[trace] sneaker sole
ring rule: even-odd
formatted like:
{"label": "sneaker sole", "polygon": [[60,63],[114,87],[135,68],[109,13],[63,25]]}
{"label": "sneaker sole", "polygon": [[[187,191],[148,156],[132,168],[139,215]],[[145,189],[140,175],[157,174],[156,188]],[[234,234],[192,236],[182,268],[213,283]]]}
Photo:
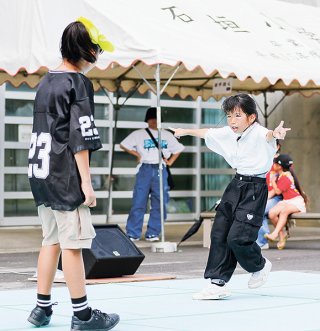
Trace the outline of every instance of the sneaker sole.
{"label": "sneaker sole", "polygon": [[258,288],[262,286],[266,283],[267,280],[260,282],[256,284],[250,285],[248,283],[248,288],[250,289],[254,289]]}
{"label": "sneaker sole", "polygon": [[254,289],[258,288],[262,286],[266,283],[268,279],[272,268],[272,264],[271,264],[269,269],[267,277],[260,282],[255,284],[249,284],[248,282],[248,288],[250,289]]}
{"label": "sneaker sole", "polygon": [[[94,331],[107,331],[112,329],[119,323],[120,319],[120,317],[113,325],[106,329],[107,328],[99,329],[94,329]],[[92,331],[92,329],[74,329],[72,328],[69,330],[74,331]]]}
{"label": "sneaker sole", "polygon": [[223,299],[227,297],[231,296],[231,292],[225,292],[227,293],[222,293],[218,295],[213,295],[204,297],[203,295],[202,298],[199,294],[199,296],[195,295],[193,296],[193,300],[218,300]]}
{"label": "sneaker sole", "polygon": [[47,321],[43,323],[41,323],[30,316],[27,320],[32,324],[36,326],[37,327],[45,326],[49,324],[50,322],[51,321]]}
{"label": "sneaker sole", "polygon": [[248,283],[248,288],[251,289],[255,289],[260,287],[264,285],[267,281],[267,279],[264,280],[256,284],[250,285]]}

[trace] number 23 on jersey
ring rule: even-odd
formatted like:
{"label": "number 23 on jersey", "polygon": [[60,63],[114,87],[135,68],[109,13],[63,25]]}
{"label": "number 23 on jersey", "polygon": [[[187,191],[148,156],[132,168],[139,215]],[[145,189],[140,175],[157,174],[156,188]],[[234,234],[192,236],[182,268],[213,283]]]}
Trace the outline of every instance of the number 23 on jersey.
{"label": "number 23 on jersey", "polygon": [[[41,179],[45,179],[49,174],[50,155],[52,138],[50,134],[41,132],[38,136],[37,133],[32,133],[29,152],[28,159],[29,157],[28,178],[35,177]],[[35,163],[31,163],[35,156],[39,162]],[[38,153],[36,156],[36,151]]]}

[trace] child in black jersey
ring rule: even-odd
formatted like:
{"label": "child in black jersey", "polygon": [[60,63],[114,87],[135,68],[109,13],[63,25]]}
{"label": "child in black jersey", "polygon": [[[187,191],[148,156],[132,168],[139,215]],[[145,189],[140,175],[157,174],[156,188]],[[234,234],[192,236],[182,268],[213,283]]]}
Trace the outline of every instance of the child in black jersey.
{"label": "child in black jersey", "polygon": [[85,275],[81,249],[90,248],[94,234],[89,207],[96,207],[96,198],[92,187],[89,166],[90,153],[102,147],[100,139],[94,120],[93,86],[89,79],[82,74],[90,70],[103,50],[112,51],[113,46],[88,19],[82,17],[68,25],[62,34],[61,45],[62,63],[57,69],[49,72],[40,83],[35,99],[33,128],[29,154],[28,176],[37,207],[43,230],[43,241],[38,260],[38,275],[37,304],[27,320],[38,327],[49,324],[52,314],[51,289],[61,251],[64,276],[70,293],[74,313],[71,323],[71,330],[110,330],[120,321],[117,313],[108,315],[98,310],[92,310],[88,305],[85,286]]}

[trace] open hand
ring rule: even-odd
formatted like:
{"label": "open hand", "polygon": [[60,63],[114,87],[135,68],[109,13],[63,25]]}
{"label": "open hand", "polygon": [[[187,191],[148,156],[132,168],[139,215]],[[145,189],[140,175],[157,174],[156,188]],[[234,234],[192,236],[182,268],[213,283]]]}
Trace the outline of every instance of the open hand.
{"label": "open hand", "polygon": [[284,139],[286,135],[287,131],[291,130],[291,128],[285,128],[283,127],[284,121],[281,121],[279,125],[279,126],[274,129],[272,134],[274,138],[279,139]]}
{"label": "open hand", "polygon": [[185,133],[186,130],[181,128],[175,128],[169,127],[170,130],[174,132],[174,136],[179,139],[182,136],[186,135],[186,131]]}

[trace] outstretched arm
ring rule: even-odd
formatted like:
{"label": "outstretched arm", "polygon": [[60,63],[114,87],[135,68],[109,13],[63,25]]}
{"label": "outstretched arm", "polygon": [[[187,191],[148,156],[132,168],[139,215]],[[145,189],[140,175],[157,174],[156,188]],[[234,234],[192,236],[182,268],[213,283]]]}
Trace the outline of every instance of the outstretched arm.
{"label": "outstretched arm", "polygon": [[188,135],[201,138],[204,138],[206,133],[209,129],[205,128],[201,129],[188,129],[176,128],[178,129],[172,128],[168,128],[174,132],[174,136],[178,138],[182,136],[186,136]]}
{"label": "outstretched arm", "polygon": [[285,128],[283,127],[284,121],[281,121],[278,127],[277,127],[272,131],[273,130],[269,130],[266,136],[266,138],[268,142],[272,140],[273,139],[284,139],[286,135],[287,131],[291,130],[291,128]]}

